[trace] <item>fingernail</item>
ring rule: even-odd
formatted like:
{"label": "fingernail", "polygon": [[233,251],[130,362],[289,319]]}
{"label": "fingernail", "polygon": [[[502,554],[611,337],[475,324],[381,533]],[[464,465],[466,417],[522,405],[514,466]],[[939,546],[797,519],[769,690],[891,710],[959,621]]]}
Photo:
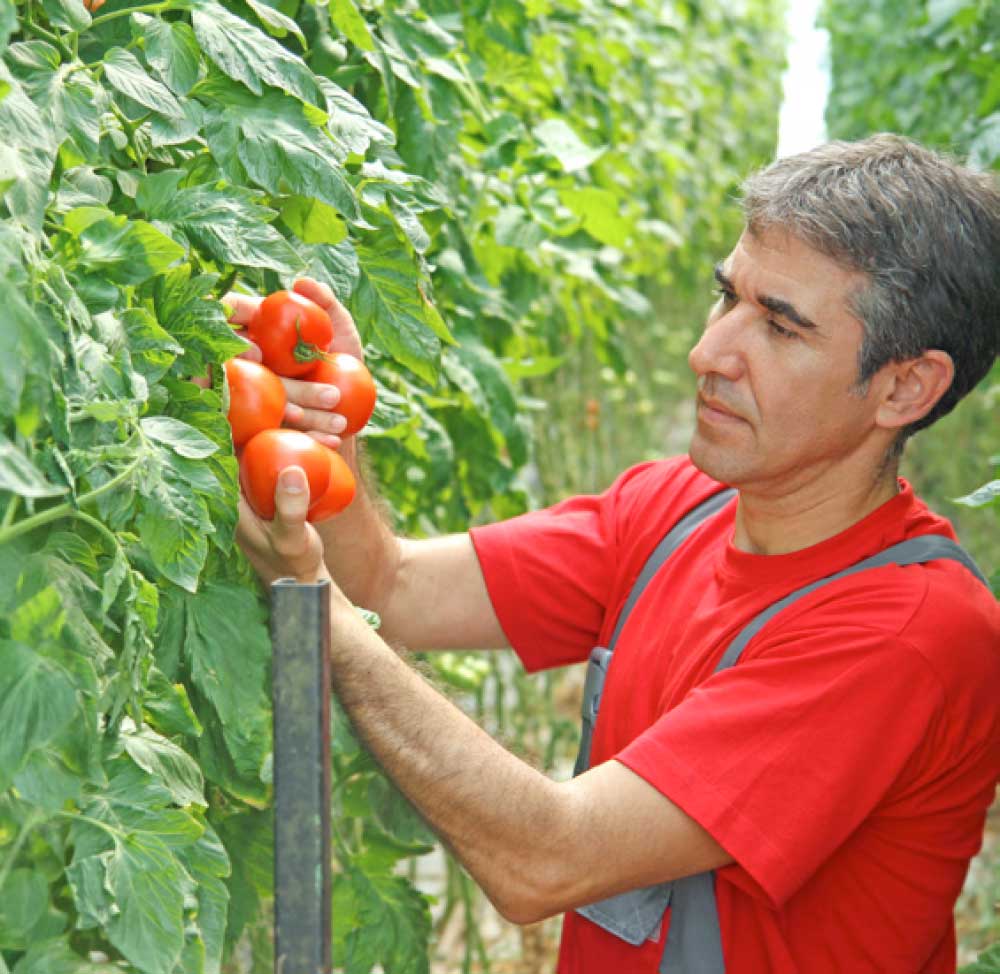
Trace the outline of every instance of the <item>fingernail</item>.
{"label": "fingernail", "polygon": [[332,408],[339,400],[339,396],[338,392],[332,389],[328,389],[321,392],[318,397],[320,406],[324,408]]}
{"label": "fingernail", "polygon": [[331,420],[329,425],[330,431],[334,434],[342,433],[347,428],[347,421],[345,417],[338,415],[334,415]]}
{"label": "fingernail", "polygon": [[288,494],[299,494],[303,492],[303,476],[300,471],[289,469],[281,472],[279,476],[279,483],[282,490]]}

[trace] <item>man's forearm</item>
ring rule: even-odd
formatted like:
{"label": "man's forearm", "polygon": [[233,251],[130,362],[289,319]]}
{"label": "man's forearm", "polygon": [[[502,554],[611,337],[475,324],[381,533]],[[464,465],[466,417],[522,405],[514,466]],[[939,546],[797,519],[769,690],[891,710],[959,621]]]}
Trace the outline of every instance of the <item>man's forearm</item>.
{"label": "man's forearm", "polygon": [[401,790],[455,854],[501,912],[515,922],[529,922],[545,914],[552,895],[546,890],[547,852],[559,832],[565,801],[558,785],[513,756],[411,669],[335,594],[332,629],[331,670],[334,689],[360,738]]}
{"label": "man's forearm", "polygon": [[327,567],[338,586],[355,604],[379,613],[384,612],[399,565],[399,545],[391,529],[383,504],[378,496],[365,462],[362,448],[353,437],[343,443],[340,452],[356,477],[357,489],[355,498],[347,508],[336,516],[315,525],[324,543]]}

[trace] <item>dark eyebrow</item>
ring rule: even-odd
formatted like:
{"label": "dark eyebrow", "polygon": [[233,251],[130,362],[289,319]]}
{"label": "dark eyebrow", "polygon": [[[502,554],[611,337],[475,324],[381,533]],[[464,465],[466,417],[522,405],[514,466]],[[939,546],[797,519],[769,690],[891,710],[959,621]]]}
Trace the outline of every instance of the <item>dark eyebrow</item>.
{"label": "dark eyebrow", "polygon": [[[818,330],[814,322],[802,314],[789,302],[783,299],[764,295],[756,298],[757,303],[772,312],[792,322],[801,328],[812,331]],[[722,269],[723,264],[719,261],[714,268],[714,275],[716,280],[723,289],[731,292],[735,290],[733,282]]]}

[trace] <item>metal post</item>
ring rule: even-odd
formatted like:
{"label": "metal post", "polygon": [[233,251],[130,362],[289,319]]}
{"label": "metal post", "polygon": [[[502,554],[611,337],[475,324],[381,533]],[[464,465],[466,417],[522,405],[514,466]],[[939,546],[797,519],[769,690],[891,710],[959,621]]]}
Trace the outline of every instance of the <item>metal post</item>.
{"label": "metal post", "polygon": [[301,584],[289,579],[279,579],[271,585],[272,612],[275,827],[275,974],[328,974],[331,968],[330,729],[329,634],[329,582]]}

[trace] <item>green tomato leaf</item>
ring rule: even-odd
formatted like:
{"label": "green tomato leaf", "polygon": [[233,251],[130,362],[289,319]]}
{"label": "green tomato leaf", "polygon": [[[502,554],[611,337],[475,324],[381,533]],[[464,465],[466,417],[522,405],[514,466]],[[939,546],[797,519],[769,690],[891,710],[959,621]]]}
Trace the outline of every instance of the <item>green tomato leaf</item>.
{"label": "green tomato leaf", "polygon": [[372,246],[359,246],[360,280],[352,302],[352,308],[364,335],[369,330],[376,346],[429,382],[434,382],[441,345],[430,324],[418,274],[412,264],[401,258],[388,237],[382,237]]}
{"label": "green tomato leaf", "polygon": [[71,674],[37,650],[9,639],[0,642],[0,671],[4,676],[0,690],[0,725],[5,729],[0,738],[0,790],[5,790],[33,750],[44,745],[72,720],[76,711],[76,686]]}
{"label": "green tomato leaf", "polygon": [[179,170],[171,170],[142,179],[135,200],[151,219],[175,225],[216,260],[221,267],[226,265],[268,268],[284,276],[291,276],[302,270],[303,262],[289,243],[270,223],[276,212],[252,200],[249,193],[245,194],[230,186],[224,193],[205,186],[178,188],[178,181],[184,174]]}
{"label": "green tomato leaf", "polygon": [[329,11],[331,23],[353,44],[360,49],[370,51],[375,49],[375,44],[367,24],[357,7],[355,0],[330,0]]}
{"label": "green tomato leaf", "polygon": [[182,808],[192,804],[205,806],[203,775],[197,765],[189,755],[175,744],[147,727],[141,731],[122,734],[122,738],[126,751],[139,766],[163,783],[170,792],[174,802]]}
{"label": "green tomato leaf", "polygon": [[143,419],[140,424],[143,431],[149,438],[167,446],[182,457],[202,459],[211,455],[218,450],[218,446],[193,427],[179,420],[164,416],[151,416]]}
{"label": "green tomato leaf", "polygon": [[183,265],[157,278],[152,290],[157,316],[162,326],[186,349],[185,362],[189,364],[188,376],[203,374],[206,364],[223,362],[245,350],[247,346],[246,341],[235,334],[232,327],[227,323],[219,295],[213,294],[217,279],[208,275],[191,277],[191,266]]}
{"label": "green tomato leaf", "polygon": [[283,220],[299,239],[308,244],[338,244],[347,237],[347,227],[334,208],[317,199],[300,196],[291,196],[282,204],[281,215]]}
{"label": "green tomato leaf", "polygon": [[109,940],[130,962],[149,974],[172,974],[184,946],[183,900],[195,892],[192,880],[163,840],[154,835],[133,831],[116,841],[115,851],[106,861],[106,884],[121,910],[105,924]]}
{"label": "green tomato leaf", "polygon": [[202,68],[201,51],[194,33],[188,24],[180,21],[170,22],[140,13],[133,13],[131,17],[133,38],[142,38],[146,59],[166,84],[176,95],[187,95],[200,79]]}
{"label": "green tomato leaf", "polygon": [[632,229],[631,221],[621,216],[622,202],[618,196],[609,190],[592,187],[587,187],[580,189],[565,189],[560,191],[559,195],[561,202],[582,219],[584,229],[598,241],[613,247],[624,248],[628,242]]}
{"label": "green tomato leaf", "polygon": [[42,0],[42,6],[50,21],[62,30],[76,33],[85,30],[90,26],[92,19],[86,8],[80,3],[76,3],[72,0]]}
{"label": "green tomato leaf", "polygon": [[16,30],[18,25],[17,14],[14,0],[0,0],[0,54],[6,48],[11,34]]}
{"label": "green tomato leaf", "polygon": [[130,220],[124,216],[111,216],[93,222],[80,232],[81,262],[92,269],[101,272],[117,284],[126,285],[138,284],[162,272],[185,255],[184,248],[152,225],[142,220]]}
{"label": "green tomato leaf", "polygon": [[245,587],[214,582],[206,584],[202,592],[187,601],[186,628],[183,647],[190,669],[192,682],[213,707],[228,750],[239,772],[248,777],[258,777],[271,746],[270,700],[267,690],[270,674],[271,646],[261,607],[251,590]]}
{"label": "green tomato leaf", "polygon": [[324,130],[312,124],[300,108],[285,97],[273,93],[255,101],[252,106],[240,106],[239,111],[215,110],[205,132],[210,149],[220,165],[231,168],[236,160],[253,182],[277,197],[288,193],[319,199],[333,207],[349,221],[355,222],[361,219],[359,205],[343,166],[347,153],[337,145]]}
{"label": "green tomato leaf", "polygon": [[112,48],[105,54],[103,63],[105,76],[111,86],[121,93],[154,112],[181,119],[185,113],[170,88],[153,78],[135,56],[122,48]]}
{"label": "green tomato leaf", "polygon": [[269,30],[274,36],[282,37],[289,33],[294,34],[303,46],[306,47],[306,40],[297,22],[284,14],[273,6],[263,0],[246,0],[247,4],[257,17]]}
{"label": "green tomato leaf", "polygon": [[381,875],[369,876],[353,868],[335,876],[333,890],[333,940],[335,965],[343,965],[350,974],[360,974],[380,965],[389,974],[428,974],[429,963],[425,945],[430,929],[430,915],[427,898],[401,877]]}
{"label": "green tomato leaf", "polygon": [[0,948],[23,950],[30,944],[30,937],[33,929],[42,918],[48,907],[49,892],[46,880],[40,873],[24,868],[11,870],[0,890]]}
{"label": "green tomato leaf", "polygon": [[57,496],[65,493],[68,488],[50,483],[31,461],[12,443],[0,433],[0,490],[9,491],[20,496],[36,498]]}
{"label": "green tomato leaf", "polygon": [[256,95],[262,95],[266,86],[276,87],[312,105],[320,104],[320,97],[314,76],[302,60],[277,42],[216,2],[206,2],[192,12],[192,24],[196,38],[205,54],[227,76],[243,84]]}
{"label": "green tomato leaf", "polygon": [[587,168],[604,154],[605,148],[594,148],[585,144],[566,121],[552,118],[534,127],[533,135],[545,153],[555,158],[566,172],[571,173]]}
{"label": "green tomato leaf", "polygon": [[349,155],[364,156],[371,146],[393,146],[397,139],[392,129],[373,118],[366,107],[348,92],[324,77],[320,83],[325,98],[328,115],[327,130],[342,152]]}
{"label": "green tomato leaf", "polygon": [[995,502],[1000,498],[1000,480],[995,480],[984,485],[968,495],[958,498],[954,498],[955,502],[971,507],[982,507]]}
{"label": "green tomato leaf", "polygon": [[4,78],[5,72],[0,72],[0,80],[5,80],[10,88],[0,102],[0,189],[12,217],[30,227],[40,231],[48,198],[48,186],[56,155],[58,143],[52,128],[39,122],[38,108],[15,80]]}

